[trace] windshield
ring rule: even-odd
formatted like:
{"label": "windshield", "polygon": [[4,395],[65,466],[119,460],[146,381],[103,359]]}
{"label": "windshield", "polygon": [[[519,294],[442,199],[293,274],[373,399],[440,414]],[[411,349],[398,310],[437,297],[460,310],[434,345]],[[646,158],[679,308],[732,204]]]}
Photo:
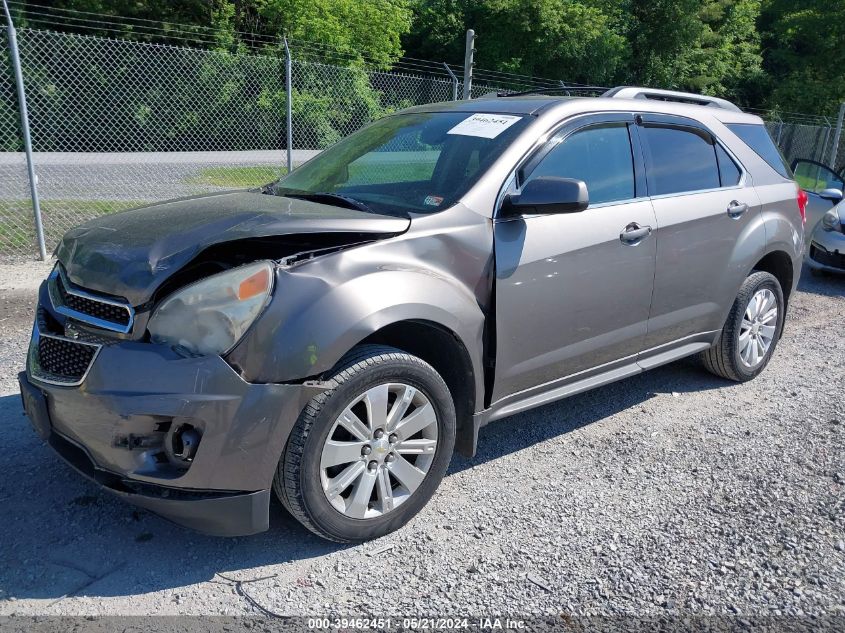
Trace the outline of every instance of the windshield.
{"label": "windshield", "polygon": [[342,204],[346,201],[379,213],[431,213],[447,208],[469,189],[526,124],[521,116],[459,112],[437,112],[393,115],[379,120],[339,142],[267,188],[266,192],[277,195],[311,197],[327,204]]}

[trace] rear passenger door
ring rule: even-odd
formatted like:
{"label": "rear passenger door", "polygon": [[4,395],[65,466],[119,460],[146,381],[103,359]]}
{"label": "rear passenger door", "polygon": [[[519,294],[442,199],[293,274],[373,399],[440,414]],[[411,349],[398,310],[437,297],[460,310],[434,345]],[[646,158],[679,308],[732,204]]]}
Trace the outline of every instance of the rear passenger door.
{"label": "rear passenger door", "polygon": [[748,272],[736,263],[748,258],[738,257],[737,249],[756,248],[759,253],[765,246],[762,231],[750,231],[760,220],[759,201],[739,161],[698,122],[680,117],[661,115],[643,116],[639,130],[645,157],[648,188],[657,220],[655,284],[644,350],[650,350],[662,346],[673,347],[697,342],[697,335],[720,329],[742,279]]}

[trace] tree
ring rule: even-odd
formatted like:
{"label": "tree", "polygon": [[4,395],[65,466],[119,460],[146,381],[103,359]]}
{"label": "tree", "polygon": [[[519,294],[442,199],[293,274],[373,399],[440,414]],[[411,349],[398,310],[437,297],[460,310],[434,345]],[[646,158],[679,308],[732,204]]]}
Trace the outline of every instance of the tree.
{"label": "tree", "polygon": [[622,74],[628,56],[627,43],[611,18],[595,3],[572,0],[489,0],[483,3],[470,0],[418,0],[414,6],[415,18],[413,34],[405,41],[411,55],[457,62],[463,58],[464,32],[473,27],[479,39],[477,63],[480,68],[561,79],[583,83],[611,82]]}
{"label": "tree", "polygon": [[768,84],[771,90],[769,105],[783,110],[834,115],[840,103],[845,101],[845,5],[842,1],[803,0],[800,4],[789,0],[765,0],[760,23],[765,48],[764,67],[769,77]]}
{"label": "tree", "polygon": [[746,102],[762,75],[760,38],[755,25],[760,11],[760,0],[630,0],[630,19],[628,23],[628,37],[632,47],[630,73],[634,82],[646,85],[708,93]]}
{"label": "tree", "polygon": [[259,20],[259,28],[266,33],[285,34],[291,38],[319,44],[348,57],[373,62],[386,68],[402,54],[400,38],[410,30],[412,14],[407,0],[373,0],[365,2],[358,0],[254,0],[252,9]]}
{"label": "tree", "polygon": [[[60,0],[55,0],[55,9],[45,17],[43,9],[34,7],[24,12],[35,26],[43,25],[49,28],[145,40],[170,41],[175,44],[203,43],[226,49],[245,44],[253,48],[277,47],[283,35],[300,40],[300,51],[322,52],[321,57],[346,64],[365,60],[386,68],[402,54],[400,38],[410,30],[412,15],[408,0],[225,0]],[[110,16],[112,20],[100,20],[97,15]]]}
{"label": "tree", "polygon": [[[169,0],[55,0],[52,4],[55,11],[47,11],[39,7],[27,8],[25,15],[30,15],[33,26],[98,34],[111,37],[130,37],[134,39],[158,41],[172,39],[174,43],[184,43],[194,37],[213,42],[220,48],[232,45],[233,37],[235,4],[229,0],[181,0],[177,2]],[[99,16],[108,16],[115,19],[103,20]]]}

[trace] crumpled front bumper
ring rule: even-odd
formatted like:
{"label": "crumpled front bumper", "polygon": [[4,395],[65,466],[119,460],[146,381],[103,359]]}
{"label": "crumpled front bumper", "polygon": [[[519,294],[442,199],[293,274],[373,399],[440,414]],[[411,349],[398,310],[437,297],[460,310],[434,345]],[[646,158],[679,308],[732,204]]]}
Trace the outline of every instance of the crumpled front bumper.
{"label": "crumpled front bumper", "polygon": [[[67,462],[108,491],[182,525],[210,534],[231,536],[256,533],[268,529],[269,499],[272,479],[292,426],[308,400],[323,388],[304,384],[248,384],[219,356],[185,358],[166,346],[127,341],[102,346],[80,386],[63,386],[39,381],[28,368],[19,378],[24,407],[35,428]],[[168,430],[187,424],[201,433],[196,453],[189,465],[176,465],[167,455]]]}

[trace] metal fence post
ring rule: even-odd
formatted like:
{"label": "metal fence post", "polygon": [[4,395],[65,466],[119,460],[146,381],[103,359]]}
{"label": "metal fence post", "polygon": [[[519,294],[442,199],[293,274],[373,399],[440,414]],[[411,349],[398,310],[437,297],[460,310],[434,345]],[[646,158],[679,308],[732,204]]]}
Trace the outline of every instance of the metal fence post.
{"label": "metal fence post", "polygon": [[471,99],[471,92],[475,50],[474,45],[476,36],[473,29],[469,29],[466,33],[465,51],[464,72],[463,99]]}
{"label": "metal fence post", "polygon": [[834,135],[833,144],[830,155],[829,164],[831,168],[836,169],[836,161],[838,157],[838,152],[841,136],[843,124],[843,119],[845,119],[845,101],[840,106]]}
{"label": "metal fence post", "polygon": [[37,187],[37,177],[35,173],[32,152],[31,141],[25,92],[18,48],[16,32],[6,0],[2,0],[8,27],[8,41],[10,57],[14,72],[18,96],[22,135],[23,137],[34,217],[35,228],[41,261],[46,261],[47,257],[40,205]]}
{"label": "metal fence post", "polygon": [[452,90],[453,96],[452,100],[457,102],[458,98],[458,79],[449,66],[446,62],[443,62],[443,65],[447,71],[451,78],[453,83]]}
{"label": "metal fence post", "polygon": [[830,135],[832,125],[831,127],[830,121],[825,117],[821,117],[825,119],[826,127],[824,141],[818,160],[823,161],[827,151],[827,146]]}
{"label": "metal fence post", "polygon": [[284,37],[285,59],[285,74],[286,96],[286,118],[287,138],[286,142],[287,146],[287,168],[289,174],[292,170],[293,166],[292,161],[292,141],[293,137],[292,128],[292,62],[291,55],[286,36]]}

